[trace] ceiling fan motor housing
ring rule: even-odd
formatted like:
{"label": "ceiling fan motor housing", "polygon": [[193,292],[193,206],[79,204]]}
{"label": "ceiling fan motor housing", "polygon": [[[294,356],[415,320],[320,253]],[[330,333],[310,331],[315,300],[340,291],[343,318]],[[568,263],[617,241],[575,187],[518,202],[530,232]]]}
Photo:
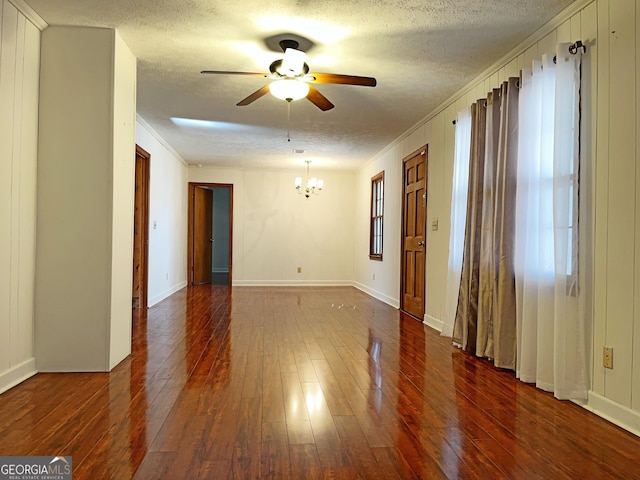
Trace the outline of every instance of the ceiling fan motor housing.
{"label": "ceiling fan motor housing", "polygon": [[[275,76],[282,77],[287,77],[286,74],[281,73],[283,60],[279,59],[271,63],[269,69],[271,74]],[[301,73],[295,76],[306,76],[309,72],[309,67],[307,63],[303,63],[303,64]]]}

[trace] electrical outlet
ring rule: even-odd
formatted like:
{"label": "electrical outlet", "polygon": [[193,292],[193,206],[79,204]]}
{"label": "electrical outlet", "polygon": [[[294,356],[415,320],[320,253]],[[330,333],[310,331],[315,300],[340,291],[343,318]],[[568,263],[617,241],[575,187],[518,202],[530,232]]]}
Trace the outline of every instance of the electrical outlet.
{"label": "electrical outlet", "polygon": [[606,368],[613,369],[613,347],[603,347],[603,366]]}
{"label": "electrical outlet", "polygon": [[302,268],[301,267],[297,267],[297,273],[301,273],[302,272]]}
{"label": "electrical outlet", "polygon": [[372,276],[372,280],[375,280],[375,273],[373,273]]}

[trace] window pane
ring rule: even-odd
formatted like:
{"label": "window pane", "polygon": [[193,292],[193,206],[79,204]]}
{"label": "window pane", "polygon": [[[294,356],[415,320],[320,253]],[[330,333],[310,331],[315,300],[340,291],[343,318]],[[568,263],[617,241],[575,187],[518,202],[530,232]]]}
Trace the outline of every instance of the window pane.
{"label": "window pane", "polygon": [[381,259],[382,255],[383,216],[383,185],[384,171],[371,178],[371,201],[370,224],[370,249],[369,256],[377,259]]}

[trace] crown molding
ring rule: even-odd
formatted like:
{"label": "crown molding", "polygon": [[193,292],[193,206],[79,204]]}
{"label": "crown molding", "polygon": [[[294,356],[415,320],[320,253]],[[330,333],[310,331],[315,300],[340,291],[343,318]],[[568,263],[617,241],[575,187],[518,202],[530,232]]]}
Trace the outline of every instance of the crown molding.
{"label": "crown molding", "polygon": [[136,114],[136,121],[141,124],[144,128],[176,158],[179,162],[188,167],[190,165],[185,161],[183,157],[174,150],[146,120],[137,113]]}
{"label": "crown molding", "polygon": [[23,0],[7,0],[32,23],[41,31],[45,30],[49,26],[48,23]]}

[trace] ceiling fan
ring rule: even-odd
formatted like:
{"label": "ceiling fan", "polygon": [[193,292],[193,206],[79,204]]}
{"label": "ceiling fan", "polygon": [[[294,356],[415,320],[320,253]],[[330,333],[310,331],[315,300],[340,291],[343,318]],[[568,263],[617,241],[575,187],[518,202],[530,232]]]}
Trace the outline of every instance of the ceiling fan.
{"label": "ceiling fan", "polygon": [[279,44],[284,53],[284,57],[271,63],[268,74],[251,72],[218,71],[206,70],[201,71],[202,74],[215,74],[256,76],[274,79],[272,83],[264,86],[239,102],[236,106],[246,106],[270,92],[275,96],[289,102],[306,97],[312,103],[325,112],[335,106],[317,89],[311,84],[334,84],[364,86],[374,87],[377,83],[376,78],[328,73],[309,73],[309,67],[305,61],[305,52],[298,50],[299,44],[296,40],[280,40]]}

